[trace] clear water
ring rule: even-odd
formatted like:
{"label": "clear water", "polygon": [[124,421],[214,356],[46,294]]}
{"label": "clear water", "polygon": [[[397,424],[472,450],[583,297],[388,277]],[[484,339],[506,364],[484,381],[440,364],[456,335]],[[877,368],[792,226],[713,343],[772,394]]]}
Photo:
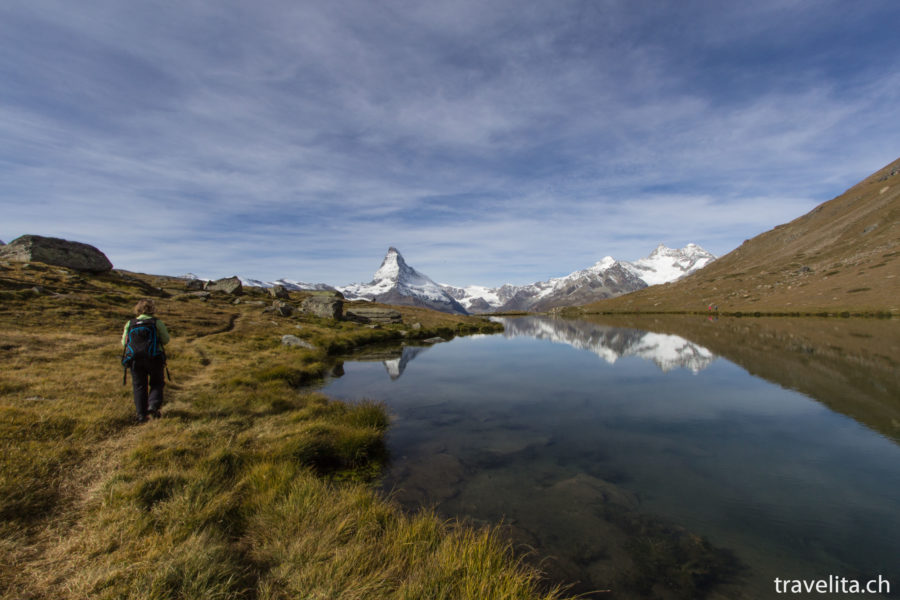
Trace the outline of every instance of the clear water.
{"label": "clear water", "polygon": [[[612,590],[597,598],[775,598],[774,579],[886,578],[894,598],[900,587],[900,451],[889,424],[879,432],[809,396],[749,374],[747,370],[682,337],[608,325],[527,317],[507,321],[505,335],[467,337],[425,348],[406,347],[375,360],[345,361],[343,376],[328,383],[324,391],[335,398],[384,400],[393,418],[387,443],[393,460],[383,486],[407,506],[433,505],[445,516],[501,526],[519,550],[529,550],[551,579],[573,584],[573,591]],[[895,382],[875,382],[890,401]],[[854,403],[886,402],[884,397],[853,399]],[[702,565],[688,578],[688,563]],[[890,357],[893,348],[888,341],[881,350]],[[819,377],[811,360],[809,377]],[[805,378],[792,367],[790,377]]]}

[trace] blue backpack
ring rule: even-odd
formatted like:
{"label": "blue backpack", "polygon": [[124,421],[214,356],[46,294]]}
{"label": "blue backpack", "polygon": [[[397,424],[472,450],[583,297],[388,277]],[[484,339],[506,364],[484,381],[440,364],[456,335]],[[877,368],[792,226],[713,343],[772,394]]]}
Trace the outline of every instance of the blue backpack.
{"label": "blue backpack", "polygon": [[133,319],[129,322],[129,329],[125,347],[123,352],[122,363],[125,368],[130,367],[135,361],[146,362],[157,359],[161,357],[165,360],[162,346],[159,344],[155,317],[143,320]]}

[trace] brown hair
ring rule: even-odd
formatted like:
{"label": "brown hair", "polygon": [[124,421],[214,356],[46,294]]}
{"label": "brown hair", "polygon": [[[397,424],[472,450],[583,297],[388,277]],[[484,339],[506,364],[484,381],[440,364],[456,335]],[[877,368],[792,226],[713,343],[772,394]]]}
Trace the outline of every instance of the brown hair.
{"label": "brown hair", "polygon": [[142,314],[146,314],[151,315],[155,313],[155,302],[151,299],[145,298],[140,300],[139,300],[133,309],[135,315],[138,316]]}

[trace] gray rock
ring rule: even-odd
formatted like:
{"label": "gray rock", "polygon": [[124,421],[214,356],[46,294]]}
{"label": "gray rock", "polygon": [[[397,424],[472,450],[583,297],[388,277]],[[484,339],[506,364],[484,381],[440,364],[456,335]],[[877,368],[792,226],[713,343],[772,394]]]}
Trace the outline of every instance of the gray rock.
{"label": "gray rock", "polygon": [[56,238],[33,235],[24,235],[14,240],[7,245],[0,246],[0,258],[20,262],[39,262],[69,268],[74,270],[95,273],[103,273],[111,270],[114,266],[101,251],[91,245]]}
{"label": "gray rock", "polygon": [[308,349],[315,349],[315,346],[310,343],[295,336],[290,334],[282,335],[281,342],[283,345]]}
{"label": "gray rock", "polygon": [[204,286],[204,282],[199,279],[190,279],[185,282],[185,289],[195,291],[202,290]]}
{"label": "gray rock", "polygon": [[208,282],[205,284],[204,289],[210,292],[222,292],[233,295],[241,295],[243,292],[243,287],[239,278],[235,276]]}
{"label": "gray rock", "polygon": [[343,301],[335,296],[315,295],[302,300],[301,309],[303,313],[313,315],[322,318],[340,320],[343,315]]}
{"label": "gray rock", "polygon": [[346,319],[366,324],[371,323],[380,323],[385,324],[398,323],[402,323],[402,316],[398,311],[390,309],[371,307],[352,307],[345,311]]}
{"label": "gray rock", "polygon": [[273,302],[272,307],[275,313],[282,316],[287,317],[291,316],[294,312],[294,307],[289,304],[282,301],[277,300]]}
{"label": "gray rock", "polygon": [[288,292],[283,285],[277,284],[267,289],[269,294],[273,297],[279,299],[289,299],[290,297]]}

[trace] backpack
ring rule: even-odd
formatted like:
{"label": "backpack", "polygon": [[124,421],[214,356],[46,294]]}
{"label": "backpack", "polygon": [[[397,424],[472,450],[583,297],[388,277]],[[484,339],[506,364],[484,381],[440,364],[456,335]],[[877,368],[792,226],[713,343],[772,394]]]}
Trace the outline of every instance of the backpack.
{"label": "backpack", "polygon": [[122,365],[129,368],[135,361],[147,362],[164,356],[163,350],[158,340],[156,324],[156,318],[152,318],[142,320],[134,319],[130,320],[127,341],[123,352]]}

